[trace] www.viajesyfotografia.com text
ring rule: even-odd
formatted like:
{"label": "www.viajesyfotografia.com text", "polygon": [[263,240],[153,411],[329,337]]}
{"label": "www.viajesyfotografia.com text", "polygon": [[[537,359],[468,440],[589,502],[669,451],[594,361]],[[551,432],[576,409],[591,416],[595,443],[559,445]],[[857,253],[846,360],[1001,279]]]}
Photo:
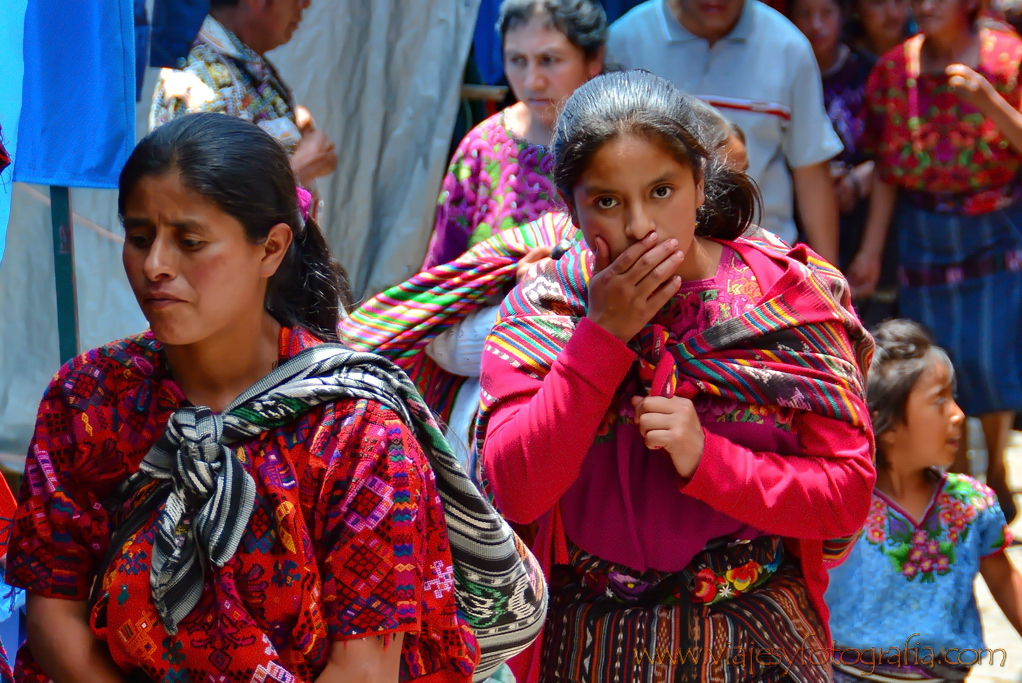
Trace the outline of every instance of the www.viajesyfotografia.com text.
{"label": "www.viajesyfotografia.com text", "polygon": [[[779,665],[786,670],[807,665],[825,666],[832,661],[851,666],[866,667],[871,673],[877,665],[900,667],[915,664],[932,667],[939,662],[955,666],[971,666],[983,663],[985,658],[990,665],[997,663],[1002,667],[1006,666],[1007,654],[1004,649],[950,648],[939,654],[929,647],[912,646],[911,639],[921,634],[913,633],[902,646],[878,647],[861,649],[834,647],[828,649],[814,646],[816,640],[814,635],[804,638],[800,647],[793,652],[786,652],[777,648],[743,647],[719,648],[709,653],[709,659],[714,664],[775,666]],[[698,647],[682,648],[657,648],[652,652],[644,648],[641,655],[652,664],[678,664],[696,663],[703,660],[703,650]]]}

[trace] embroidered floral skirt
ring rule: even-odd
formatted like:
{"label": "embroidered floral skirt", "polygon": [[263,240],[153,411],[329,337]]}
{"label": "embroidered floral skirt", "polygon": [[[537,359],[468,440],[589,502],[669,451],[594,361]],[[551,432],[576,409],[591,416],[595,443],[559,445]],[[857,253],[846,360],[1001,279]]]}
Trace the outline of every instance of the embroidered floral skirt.
{"label": "embroidered floral skirt", "polygon": [[556,567],[551,582],[551,598],[545,630],[541,681],[545,683],[659,683],[689,681],[721,683],[767,683],[774,682],[821,683],[831,680],[830,651],[822,645],[823,624],[811,604],[798,562],[786,555],[778,537],[764,537],[703,550],[682,573],[640,572],[594,557],[574,546],[569,547],[570,565]]}

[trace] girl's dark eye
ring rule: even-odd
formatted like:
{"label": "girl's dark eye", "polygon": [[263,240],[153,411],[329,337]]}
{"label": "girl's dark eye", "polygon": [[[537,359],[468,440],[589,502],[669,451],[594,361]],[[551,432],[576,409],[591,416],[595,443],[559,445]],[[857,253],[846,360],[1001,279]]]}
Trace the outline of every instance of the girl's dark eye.
{"label": "girl's dark eye", "polygon": [[149,245],[150,240],[148,236],[137,234],[135,235],[127,235],[126,238],[127,243],[136,248],[144,248]]}
{"label": "girl's dark eye", "polygon": [[197,240],[183,239],[181,241],[182,246],[188,249],[195,249],[201,246],[202,242]]}
{"label": "girl's dark eye", "polygon": [[672,188],[668,186],[661,186],[654,189],[653,194],[654,197],[662,199],[670,197],[673,192]]}
{"label": "girl's dark eye", "polygon": [[617,205],[617,200],[611,197],[601,197],[596,202],[599,207],[603,209],[608,209],[612,208]]}

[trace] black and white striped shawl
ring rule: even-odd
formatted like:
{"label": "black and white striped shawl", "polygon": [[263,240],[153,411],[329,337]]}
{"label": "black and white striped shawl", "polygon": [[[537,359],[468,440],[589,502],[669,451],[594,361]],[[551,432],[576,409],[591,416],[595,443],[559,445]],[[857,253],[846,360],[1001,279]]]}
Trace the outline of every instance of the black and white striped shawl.
{"label": "black and white striped shawl", "polygon": [[146,455],[138,471],[121,486],[117,497],[124,501],[155,480],[160,482],[117,529],[110,550],[115,553],[116,538],[126,539],[159,509],[151,569],[152,598],[162,621],[171,634],[199,601],[208,564],[222,567],[235,553],[253,510],[255,483],[229,447],[292,421],[319,404],[346,398],[371,399],[394,411],[417,437],[434,471],[444,511],[454,564],[458,606],[477,635],[482,657],[474,679],[483,680],[505,660],[526,648],[537,637],[546,613],[547,591],[541,570],[533,556],[465,474],[421,397],[403,371],[387,360],[374,354],[355,352],[338,344],[320,344],[296,354],[231,403],[220,416],[203,407],[180,409],[173,414],[163,435]]}

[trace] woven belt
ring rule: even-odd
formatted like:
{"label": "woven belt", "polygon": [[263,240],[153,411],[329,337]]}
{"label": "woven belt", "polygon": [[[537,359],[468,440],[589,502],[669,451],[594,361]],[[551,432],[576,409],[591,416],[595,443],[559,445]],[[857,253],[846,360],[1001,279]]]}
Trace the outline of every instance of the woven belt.
{"label": "woven belt", "polygon": [[569,570],[572,576],[596,596],[629,605],[674,604],[685,602],[700,604],[711,604],[738,597],[755,589],[767,581],[777,570],[785,556],[783,544],[780,538],[775,536],[762,536],[750,541],[742,540],[713,543],[694,557],[689,566],[680,572],[637,572],[586,553],[576,546],[569,544]]}
{"label": "woven belt", "polygon": [[902,196],[915,206],[926,211],[937,213],[970,216],[980,215],[1007,208],[1022,199],[1022,185],[1015,183],[1008,186],[974,193],[950,194],[932,193],[908,190],[902,190]]}
{"label": "woven belt", "polygon": [[943,266],[935,265],[920,267],[899,266],[899,281],[902,286],[932,286],[952,284],[993,275],[1002,272],[1019,272],[1022,268],[1022,248],[1010,251],[994,253],[972,258],[957,264]]}

